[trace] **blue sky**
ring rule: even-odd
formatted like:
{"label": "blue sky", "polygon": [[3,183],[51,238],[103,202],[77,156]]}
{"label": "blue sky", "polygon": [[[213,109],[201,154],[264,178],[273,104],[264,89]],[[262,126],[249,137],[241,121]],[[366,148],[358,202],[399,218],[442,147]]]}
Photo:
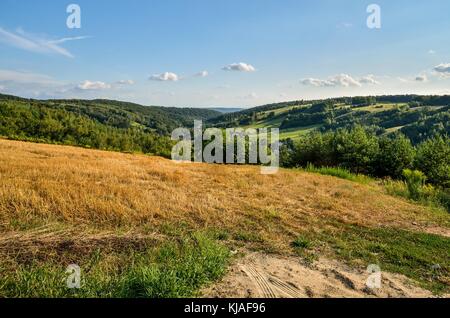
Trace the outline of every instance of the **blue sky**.
{"label": "blue sky", "polygon": [[[46,0],[0,0],[0,92],[35,98],[107,98],[138,102],[147,105],[188,106],[200,107],[221,106],[252,106],[281,101],[356,95],[407,93],[432,94],[450,94],[450,4],[448,0],[413,1],[307,0],[113,0],[66,1]],[[67,6],[73,2],[81,7],[81,29],[69,29],[66,24]],[[375,2],[381,9],[381,29],[367,28],[367,6]]]}

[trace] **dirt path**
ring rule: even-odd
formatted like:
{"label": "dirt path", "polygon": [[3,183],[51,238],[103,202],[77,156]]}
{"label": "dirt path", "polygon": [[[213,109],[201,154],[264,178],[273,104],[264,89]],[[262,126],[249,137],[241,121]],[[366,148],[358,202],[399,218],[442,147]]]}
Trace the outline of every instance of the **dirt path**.
{"label": "dirt path", "polygon": [[259,253],[250,253],[235,263],[223,280],[214,286],[204,291],[203,296],[208,297],[220,297],[269,298],[301,298],[334,297],[433,297],[432,293],[416,286],[404,276],[381,272],[381,289],[372,289],[367,287],[366,282],[370,275],[367,271],[356,270],[334,261],[321,259],[310,266],[300,263],[299,258],[273,255],[267,255]]}

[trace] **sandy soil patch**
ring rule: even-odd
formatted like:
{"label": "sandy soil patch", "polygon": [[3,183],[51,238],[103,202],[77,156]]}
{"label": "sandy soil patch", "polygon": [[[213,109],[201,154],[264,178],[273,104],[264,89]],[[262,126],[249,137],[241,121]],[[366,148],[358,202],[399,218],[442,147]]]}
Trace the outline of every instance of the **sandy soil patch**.
{"label": "sandy soil patch", "polygon": [[410,280],[402,275],[381,272],[381,288],[375,289],[366,287],[366,282],[370,275],[367,271],[353,269],[341,263],[323,258],[310,265],[303,264],[299,258],[265,254],[252,252],[236,262],[222,281],[204,291],[203,296],[208,297],[222,297],[231,298],[235,297],[252,298],[314,298],[335,297],[342,298],[379,297],[386,298],[433,297],[432,293],[417,286]]}

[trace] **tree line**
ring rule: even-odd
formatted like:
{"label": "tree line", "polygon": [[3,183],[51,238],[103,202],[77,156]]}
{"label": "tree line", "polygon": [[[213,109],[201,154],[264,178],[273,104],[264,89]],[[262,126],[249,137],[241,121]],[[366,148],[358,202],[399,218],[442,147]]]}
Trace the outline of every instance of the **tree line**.
{"label": "tree line", "polygon": [[372,131],[359,126],[349,129],[339,129],[334,132],[314,132],[295,142],[288,140],[283,143],[280,153],[282,167],[305,167],[310,164],[321,167],[343,167],[352,172],[381,178],[388,177],[395,179],[401,179],[405,169],[414,169],[424,172],[428,182],[439,187],[450,188],[450,138],[445,135],[432,137],[414,146],[409,138],[400,133],[393,134],[388,136],[378,136]]}

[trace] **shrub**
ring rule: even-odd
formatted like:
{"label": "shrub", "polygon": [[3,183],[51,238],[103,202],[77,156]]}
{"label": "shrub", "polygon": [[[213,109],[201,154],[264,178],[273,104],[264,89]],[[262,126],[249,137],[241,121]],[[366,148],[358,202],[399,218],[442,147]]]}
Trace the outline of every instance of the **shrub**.
{"label": "shrub", "polygon": [[426,177],[421,171],[415,170],[406,169],[403,171],[403,175],[406,181],[409,197],[414,200],[419,200],[421,197],[422,189],[424,185],[426,180]]}
{"label": "shrub", "polygon": [[[383,184],[388,194],[392,195],[406,198],[420,203],[424,205],[445,209],[448,212],[450,212],[450,194],[448,189],[437,188],[430,184],[423,184],[417,181],[414,181],[412,176],[408,183],[404,181],[388,180],[390,179],[384,181]],[[423,179],[424,177],[423,173],[422,175]]]}

